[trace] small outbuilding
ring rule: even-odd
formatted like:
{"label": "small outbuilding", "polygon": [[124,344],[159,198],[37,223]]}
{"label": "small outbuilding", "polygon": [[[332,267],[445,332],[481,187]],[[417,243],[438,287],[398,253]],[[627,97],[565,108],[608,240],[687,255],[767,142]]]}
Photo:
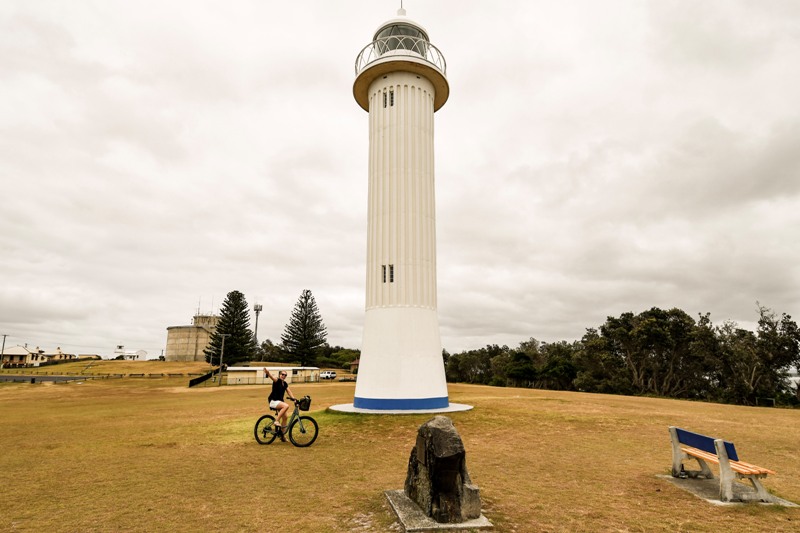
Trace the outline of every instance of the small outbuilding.
{"label": "small outbuilding", "polygon": [[[271,384],[271,380],[266,375],[262,366],[254,366],[252,367],[227,367],[226,371],[227,375],[227,385],[252,385]],[[288,367],[266,366],[274,376],[280,371],[287,371],[287,376],[286,380],[288,384],[296,383],[301,383],[318,382],[320,371],[319,367]]]}
{"label": "small outbuilding", "polygon": [[59,346],[54,352],[48,352],[44,354],[50,362],[59,362],[77,360],[78,356],[75,354],[64,353]]}

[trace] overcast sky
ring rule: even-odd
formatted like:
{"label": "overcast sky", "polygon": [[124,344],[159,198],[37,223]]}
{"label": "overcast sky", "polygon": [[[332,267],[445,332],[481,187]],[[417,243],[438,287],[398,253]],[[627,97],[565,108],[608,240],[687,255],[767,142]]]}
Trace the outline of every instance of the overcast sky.
{"label": "overcast sky", "polygon": [[[312,290],[333,344],[360,348],[365,294],[368,116],[353,100],[354,60],[382,22],[395,16],[400,0],[221,1],[3,0],[0,13],[0,334],[7,334],[6,347],[19,344],[110,356],[117,344],[157,357],[165,347],[168,326],[189,324],[196,311],[216,313],[229,290],[243,291],[250,305],[263,304],[257,336],[277,341],[303,288]],[[678,307],[693,316],[709,311],[715,324],[730,320],[754,330],[758,303],[800,318],[800,2],[726,0],[404,1],[408,16],[423,25],[446,59],[451,98],[435,116],[439,316],[444,347],[452,353],[495,343],[515,346],[530,337],[545,341],[574,340],[621,312]]]}

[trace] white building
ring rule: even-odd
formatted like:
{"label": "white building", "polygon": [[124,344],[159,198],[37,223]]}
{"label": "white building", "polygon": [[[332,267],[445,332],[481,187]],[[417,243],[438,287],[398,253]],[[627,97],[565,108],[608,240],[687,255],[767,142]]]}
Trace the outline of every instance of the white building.
{"label": "white building", "polygon": [[66,361],[79,359],[77,355],[63,352],[59,346],[54,352],[47,352],[37,347],[33,349],[29,348],[27,344],[23,346],[19,345],[11,347],[5,348],[2,355],[2,365],[4,368],[25,367],[38,367],[45,363]]}
{"label": "white building", "polygon": [[18,345],[11,347],[7,347],[3,350],[2,359],[2,367],[7,368],[32,367],[37,367],[48,360],[43,349],[42,351],[38,347],[31,349],[26,346]]}
{"label": "white building", "polygon": [[136,360],[147,361],[147,352],[144,350],[126,350],[123,345],[117,345],[114,351],[117,357],[122,356],[126,360]]}
{"label": "white building", "polygon": [[[264,371],[264,367],[227,367],[226,372],[226,383],[229,385],[236,385],[271,384],[272,382],[266,375]],[[286,380],[290,385],[294,383],[301,383],[318,382],[320,370],[318,367],[271,367],[266,367],[276,378],[279,371],[286,371],[287,375]]]}

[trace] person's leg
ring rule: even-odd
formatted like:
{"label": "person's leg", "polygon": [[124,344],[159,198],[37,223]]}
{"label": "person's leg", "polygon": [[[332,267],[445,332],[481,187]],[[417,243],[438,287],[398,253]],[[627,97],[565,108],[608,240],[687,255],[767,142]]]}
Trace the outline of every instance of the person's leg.
{"label": "person's leg", "polygon": [[269,408],[275,412],[275,425],[279,425],[280,424],[278,416],[281,408],[281,402],[277,401],[270,401],[269,404]]}
{"label": "person's leg", "polygon": [[287,415],[288,410],[290,405],[282,401],[279,405],[280,410],[276,418],[280,420],[280,424],[283,429],[286,429]]}

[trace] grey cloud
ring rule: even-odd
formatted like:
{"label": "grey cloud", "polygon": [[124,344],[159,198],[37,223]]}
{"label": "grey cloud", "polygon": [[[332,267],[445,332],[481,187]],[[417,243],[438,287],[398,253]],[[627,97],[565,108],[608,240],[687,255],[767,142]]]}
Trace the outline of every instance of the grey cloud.
{"label": "grey cloud", "polygon": [[[2,324],[27,343],[83,345],[107,355],[117,342],[159,354],[166,340],[166,326],[189,323],[194,310],[214,311],[233,288],[264,305],[258,337],[277,340],[302,289],[313,290],[335,344],[358,347],[363,317],[366,239],[367,115],[352,101],[353,60],[379,23],[394,15],[394,9],[371,2],[272,5],[246,1],[228,6],[111,2],[62,6],[15,2],[12,16],[0,15],[0,175],[7,195],[0,217]],[[447,0],[405,7],[426,26],[448,59],[451,99],[436,115],[437,221],[440,317],[445,348],[454,351],[495,342],[514,345],[531,336],[544,340],[575,339],[610,315],[662,305],[745,323],[755,315],[755,300],[797,316],[799,273],[794,235],[799,213],[796,101],[798,33],[793,3],[561,3],[504,2],[489,10]]]}
{"label": "grey cloud", "polygon": [[669,2],[650,2],[650,21],[656,32],[653,37],[657,56],[680,68],[691,67],[710,69],[728,69],[735,70],[748,69],[766,60],[774,51],[777,44],[776,35],[768,30],[775,22],[781,23],[780,19],[768,21],[773,15],[762,8],[754,9],[746,3],[712,2],[688,2],[680,0]]}

